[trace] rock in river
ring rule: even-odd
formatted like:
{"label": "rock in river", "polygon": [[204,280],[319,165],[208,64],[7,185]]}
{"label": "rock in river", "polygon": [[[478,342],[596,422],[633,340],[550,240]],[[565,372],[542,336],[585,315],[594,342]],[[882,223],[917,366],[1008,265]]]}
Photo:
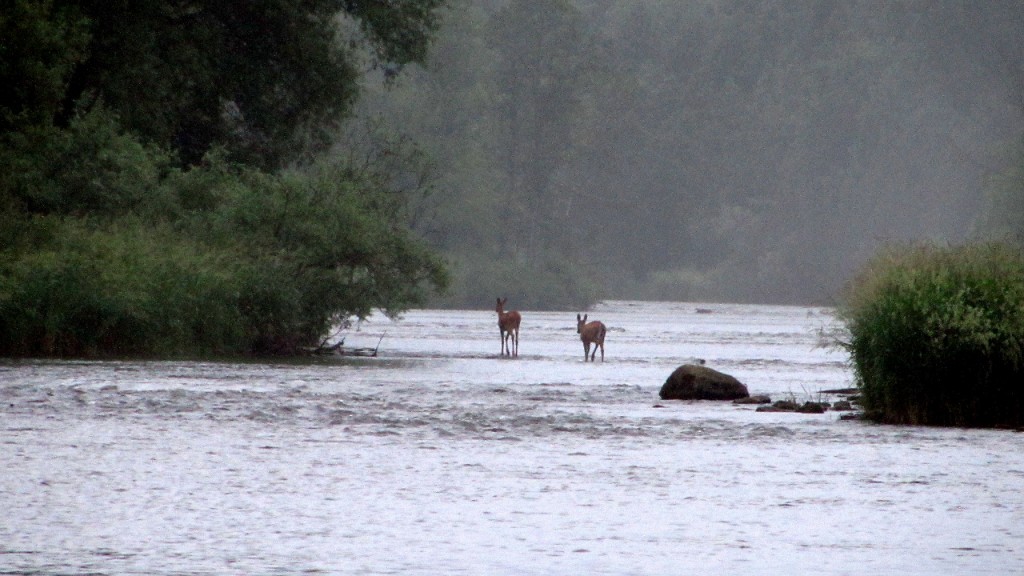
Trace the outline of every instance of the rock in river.
{"label": "rock in river", "polygon": [[689,364],[684,364],[678,368],[668,377],[660,391],[661,399],[733,400],[748,397],[749,393],[746,386],[733,377],[704,366]]}

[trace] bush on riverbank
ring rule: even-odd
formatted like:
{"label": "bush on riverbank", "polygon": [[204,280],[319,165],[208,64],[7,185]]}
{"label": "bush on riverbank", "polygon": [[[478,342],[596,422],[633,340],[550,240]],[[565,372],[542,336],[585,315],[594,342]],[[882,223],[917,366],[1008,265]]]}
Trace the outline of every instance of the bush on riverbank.
{"label": "bush on riverbank", "polygon": [[414,9],[347,3],[226,3],[203,0],[178,10],[161,3],[15,2],[0,14],[0,293],[0,356],[174,356],[296,353],[321,344],[338,322],[379,309],[391,314],[425,302],[427,294],[448,284],[445,265],[413,228],[422,200],[432,191],[432,178],[414,147],[372,130],[356,140],[343,137],[343,128],[352,120],[367,56],[391,77],[407,64],[423,61],[440,16],[441,0],[419,0]]}
{"label": "bush on riverbank", "polygon": [[[38,139],[0,138],[0,161],[20,168],[0,176],[0,356],[187,356],[289,354],[318,345],[335,323],[350,316],[364,317],[378,308],[392,314],[424,301],[429,290],[447,285],[446,266],[404,225],[406,197],[339,163],[322,163],[271,173],[230,163],[214,152],[201,165],[184,170],[170,165],[167,155],[118,132],[116,118],[97,109],[76,119],[67,130],[40,131]],[[50,154],[63,158],[62,164],[48,160]]]}
{"label": "bush on riverbank", "polygon": [[1024,426],[1024,259],[1018,250],[995,243],[948,248],[925,245],[887,249],[867,264],[851,284],[840,312],[849,333],[849,348],[867,416],[878,421],[889,423],[966,426]]}

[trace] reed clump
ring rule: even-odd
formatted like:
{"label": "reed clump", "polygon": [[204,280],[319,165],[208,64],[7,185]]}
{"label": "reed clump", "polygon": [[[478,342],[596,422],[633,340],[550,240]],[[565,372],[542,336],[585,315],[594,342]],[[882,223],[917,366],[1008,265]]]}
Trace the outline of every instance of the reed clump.
{"label": "reed clump", "polygon": [[846,327],[848,340],[842,344],[850,353],[866,416],[879,422],[905,424],[986,427],[1019,427],[1024,425],[1024,258],[1019,250],[996,242],[952,247],[921,245],[888,247],[866,264],[849,286],[839,312]]}

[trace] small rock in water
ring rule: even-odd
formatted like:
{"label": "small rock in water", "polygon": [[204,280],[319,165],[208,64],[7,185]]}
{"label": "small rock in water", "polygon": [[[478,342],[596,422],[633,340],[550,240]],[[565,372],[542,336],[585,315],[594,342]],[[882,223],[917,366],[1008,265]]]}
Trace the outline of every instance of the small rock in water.
{"label": "small rock in water", "polygon": [[828,404],[819,402],[806,402],[795,411],[801,413],[807,413],[818,414],[826,412],[828,409]]}
{"label": "small rock in water", "polygon": [[794,401],[784,400],[780,400],[769,406],[761,406],[757,408],[757,412],[789,412],[813,414],[818,414],[826,412],[829,408],[828,403],[814,402],[804,402],[802,405]]}
{"label": "small rock in water", "polygon": [[769,396],[765,395],[755,395],[744,398],[740,398],[733,401],[734,404],[746,405],[747,404],[770,404],[771,400]]}
{"label": "small rock in water", "polygon": [[783,400],[775,402],[769,406],[761,406],[757,408],[757,412],[794,412],[799,408],[799,404],[793,401]]}

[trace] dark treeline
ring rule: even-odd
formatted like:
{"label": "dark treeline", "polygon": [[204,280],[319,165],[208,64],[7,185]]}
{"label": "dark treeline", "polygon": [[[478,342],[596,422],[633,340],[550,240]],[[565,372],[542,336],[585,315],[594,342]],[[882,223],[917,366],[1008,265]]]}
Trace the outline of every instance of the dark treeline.
{"label": "dark treeline", "polygon": [[569,308],[608,297],[830,304],[851,273],[883,244],[922,238],[956,243],[978,235],[1020,232],[1022,187],[1016,150],[1024,124],[1024,4],[1017,2],[854,1],[846,2],[735,0],[621,2],[613,0],[452,0],[428,62],[364,102],[363,115],[383,115],[388,125],[421,143],[436,163],[435,218],[421,220],[416,227],[454,263],[455,286],[440,304],[479,307],[493,294],[507,295],[519,307]]}
{"label": "dark treeline", "polygon": [[401,140],[377,136],[359,155],[338,153],[346,119],[351,114],[363,72],[372,68],[394,76],[406,65],[423,59],[437,20],[438,0],[393,2],[314,1],[198,1],[12,0],[0,10],[0,282],[0,355],[182,355],[291,353],[319,345],[333,327],[378,308],[392,313],[423,302],[429,289],[446,285],[444,264],[408,228],[410,208],[425,188],[403,176],[418,172],[417,151]]}
{"label": "dark treeline", "polygon": [[850,2],[537,0],[316,0],[309,2],[174,1],[9,0],[0,11],[0,316],[0,355],[287,353],[319,344],[332,327],[377,308],[393,313],[422,303],[483,308],[501,295],[517,308],[581,308],[603,297],[829,304],[855,268],[886,242],[923,239],[956,242],[982,236],[1020,239],[1024,224],[1024,5],[1018,2],[854,1]]}

